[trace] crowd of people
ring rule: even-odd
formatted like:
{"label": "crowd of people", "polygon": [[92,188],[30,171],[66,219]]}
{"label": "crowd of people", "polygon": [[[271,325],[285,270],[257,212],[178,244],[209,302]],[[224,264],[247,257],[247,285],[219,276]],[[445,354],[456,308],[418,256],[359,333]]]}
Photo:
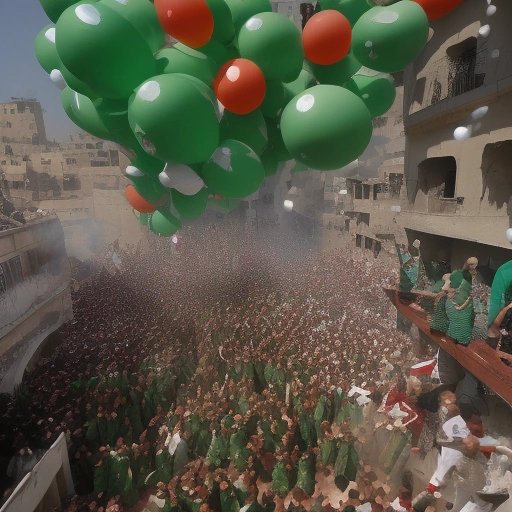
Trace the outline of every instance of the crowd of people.
{"label": "crowd of people", "polygon": [[22,464],[29,452],[32,462],[64,432],[77,494],[67,505],[68,512],[110,512],[152,510],[202,512],[345,510],[367,512],[401,511],[430,506],[442,496],[448,473],[438,469],[428,489],[415,498],[412,474],[405,468],[412,454],[423,459],[434,447],[447,422],[455,418],[463,440],[457,452],[464,460],[485,457],[479,440],[485,436],[478,410],[458,406],[452,387],[442,387],[432,372],[410,374],[410,367],[435,355],[427,349],[420,357],[413,352],[410,336],[396,330],[395,310],[382,291],[384,285],[398,281],[400,272],[383,259],[367,260],[347,249],[320,253],[277,231],[250,235],[233,226],[185,229],[176,248],[176,240],[151,238],[149,246],[116,251],[116,257],[98,261],[91,278],[73,289],[74,320],[61,329],[56,347],[25,379],[22,388],[5,407],[0,426],[0,445],[13,456],[6,472],[11,484],[5,497],[31,464]]}

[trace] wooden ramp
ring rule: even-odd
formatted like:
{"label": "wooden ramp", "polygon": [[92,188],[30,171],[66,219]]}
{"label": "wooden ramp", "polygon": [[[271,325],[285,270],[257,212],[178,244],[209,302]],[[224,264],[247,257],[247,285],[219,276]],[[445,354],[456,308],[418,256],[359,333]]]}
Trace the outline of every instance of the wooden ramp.
{"label": "wooden ramp", "polygon": [[430,341],[451,355],[465,368],[484,384],[512,406],[512,368],[501,362],[500,355],[512,361],[512,356],[495,350],[483,340],[472,340],[468,346],[459,345],[447,336],[435,332],[431,332],[425,311],[415,303],[408,303],[399,299],[399,291],[395,288],[385,287],[384,291],[400,313],[418,327]]}

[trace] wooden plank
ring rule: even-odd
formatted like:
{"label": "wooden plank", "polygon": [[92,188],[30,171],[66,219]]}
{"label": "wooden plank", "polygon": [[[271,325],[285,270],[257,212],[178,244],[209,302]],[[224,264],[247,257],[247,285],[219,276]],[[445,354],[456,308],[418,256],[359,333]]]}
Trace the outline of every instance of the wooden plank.
{"label": "wooden plank", "polygon": [[455,358],[459,363],[479,380],[512,406],[512,368],[502,362],[498,352],[491,347],[483,340],[472,340],[468,346],[460,345],[447,336],[431,331],[425,311],[415,304],[410,304],[400,301],[398,289],[385,287],[384,290],[399,312],[417,326],[419,330],[425,334],[429,340]]}

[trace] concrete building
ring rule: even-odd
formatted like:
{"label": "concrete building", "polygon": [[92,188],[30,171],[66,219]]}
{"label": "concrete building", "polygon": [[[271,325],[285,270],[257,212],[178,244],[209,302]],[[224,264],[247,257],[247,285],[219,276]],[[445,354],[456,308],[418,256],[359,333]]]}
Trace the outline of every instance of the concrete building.
{"label": "concrete building", "polygon": [[0,104],[0,126],[2,135],[0,145],[0,187],[18,209],[41,210],[56,213],[63,225],[68,253],[79,258],[89,257],[113,240],[118,239],[123,243],[135,243],[140,239],[141,231],[138,223],[134,222],[133,213],[123,195],[124,188],[129,181],[121,173],[129,162],[115,144],[97,139],[84,133],[73,134],[63,143],[48,142],[46,134],[41,106],[36,100],[14,100],[10,103]]}
{"label": "concrete building", "polygon": [[11,393],[21,381],[25,370],[36,360],[48,337],[63,324],[73,318],[70,291],[70,270],[65,248],[63,230],[58,219],[53,216],[30,221],[23,226],[0,231],[0,393]]}
{"label": "concrete building", "polygon": [[285,16],[292,20],[299,28],[302,28],[302,22],[301,3],[295,0],[272,0],[271,3],[273,12],[276,12]]}
{"label": "concrete building", "polygon": [[[482,269],[488,268],[490,272],[512,256],[505,232],[512,222],[512,181],[510,177],[510,163],[512,159],[512,130],[510,113],[512,109],[512,37],[508,21],[512,18],[512,4],[507,0],[496,0],[497,14],[491,17],[486,15],[487,3],[476,0],[467,0],[455,13],[433,24],[433,36],[422,54],[405,72],[404,123],[406,136],[405,167],[406,196],[402,202],[399,223],[405,228],[409,239],[419,238],[430,259],[446,258],[458,268],[466,257],[473,255],[479,258]],[[454,139],[454,130],[462,125],[472,131],[469,140],[459,141]],[[488,113],[480,119],[474,119],[485,112],[485,108],[472,116],[472,112],[481,107],[488,107]],[[485,36],[488,24],[491,31],[487,38],[479,34],[479,29]]]}

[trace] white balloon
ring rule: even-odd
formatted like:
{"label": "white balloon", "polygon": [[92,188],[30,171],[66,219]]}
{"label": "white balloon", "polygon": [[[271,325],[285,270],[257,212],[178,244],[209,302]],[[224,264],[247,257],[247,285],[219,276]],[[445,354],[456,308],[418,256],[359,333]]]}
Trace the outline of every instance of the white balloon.
{"label": "white balloon", "polygon": [[506,237],[508,242],[511,243],[512,243],[512,228],[510,228],[506,230]]}
{"label": "white balloon", "polygon": [[487,9],[486,12],[487,16],[491,16],[495,14],[497,10],[496,6],[491,4],[490,4]]}
{"label": "white balloon", "polygon": [[140,177],[144,175],[142,171],[136,167],[131,165],[126,167],[125,172],[128,176],[135,177]]}
{"label": "white balloon", "polygon": [[65,80],[61,72],[57,69],[53,69],[50,74],[50,78],[53,83],[61,90],[65,89],[67,85]]}
{"label": "white balloon", "polygon": [[489,107],[487,106],[483,106],[474,110],[471,114],[471,119],[475,121],[482,119],[488,113]]}
{"label": "white balloon", "polygon": [[481,27],[480,28],[478,32],[479,32],[479,35],[485,38],[489,36],[491,30],[490,25],[489,26],[488,24]]}
{"label": "white balloon", "polygon": [[287,211],[292,211],[293,209],[294,204],[293,201],[289,200],[285,200],[284,203],[284,209]]}
{"label": "white balloon", "polygon": [[460,126],[455,129],[453,134],[454,138],[458,141],[463,141],[468,140],[471,136],[471,129],[468,129],[470,128],[464,126]]}
{"label": "white balloon", "polygon": [[164,170],[159,175],[159,179],[162,185],[168,188],[172,188],[185,195],[196,195],[205,185],[203,181],[196,173],[193,169],[186,165],[182,164],[171,165],[167,164]]}

